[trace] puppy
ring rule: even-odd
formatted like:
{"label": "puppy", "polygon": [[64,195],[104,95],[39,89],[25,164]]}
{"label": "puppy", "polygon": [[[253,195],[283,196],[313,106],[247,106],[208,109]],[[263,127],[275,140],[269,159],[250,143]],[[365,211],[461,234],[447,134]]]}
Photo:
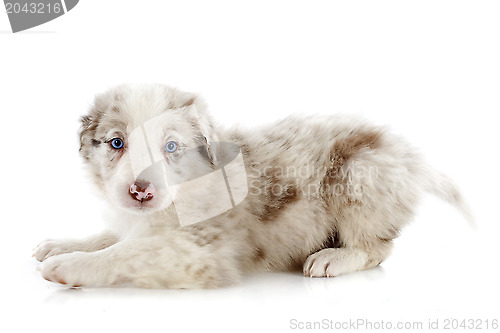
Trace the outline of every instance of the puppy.
{"label": "puppy", "polygon": [[35,249],[34,256],[41,262],[40,271],[44,279],[70,286],[95,286],[130,285],[149,288],[214,288],[236,283],[244,273],[267,270],[302,270],[306,277],[332,277],[377,266],[390,254],[393,240],[410,220],[423,193],[431,192],[457,207],[469,218],[466,206],[458,190],[448,178],[429,167],[410,145],[398,137],[359,120],[333,116],[310,118],[290,117],[272,125],[251,131],[242,128],[224,129],[216,126],[208,114],[206,105],[198,96],[162,85],[132,86],[122,85],[97,96],[89,114],[82,119],[80,152],[103,199],[109,203],[113,214],[104,233],[82,240],[44,241]]}

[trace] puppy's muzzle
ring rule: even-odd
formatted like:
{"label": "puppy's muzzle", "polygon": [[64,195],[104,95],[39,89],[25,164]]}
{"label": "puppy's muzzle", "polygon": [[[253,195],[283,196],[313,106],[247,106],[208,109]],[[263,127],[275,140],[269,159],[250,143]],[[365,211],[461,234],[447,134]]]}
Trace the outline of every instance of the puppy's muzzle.
{"label": "puppy's muzzle", "polygon": [[129,191],[130,196],[134,199],[142,203],[150,200],[153,199],[155,190],[153,184],[147,181],[141,180],[137,180],[135,183],[130,186]]}

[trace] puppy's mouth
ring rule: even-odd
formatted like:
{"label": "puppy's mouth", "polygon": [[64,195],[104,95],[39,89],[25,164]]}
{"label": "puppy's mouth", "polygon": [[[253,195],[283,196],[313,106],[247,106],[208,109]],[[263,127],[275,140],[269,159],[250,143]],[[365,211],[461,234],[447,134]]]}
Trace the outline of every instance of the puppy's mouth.
{"label": "puppy's mouth", "polygon": [[136,210],[141,211],[147,211],[155,209],[157,209],[156,205],[154,203],[150,202],[140,202],[128,201],[125,206],[127,208]]}

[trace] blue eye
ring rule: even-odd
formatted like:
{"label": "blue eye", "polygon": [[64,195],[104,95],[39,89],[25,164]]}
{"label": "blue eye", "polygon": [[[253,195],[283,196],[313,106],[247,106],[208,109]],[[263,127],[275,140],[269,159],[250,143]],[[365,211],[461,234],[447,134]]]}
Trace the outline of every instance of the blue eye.
{"label": "blue eye", "polygon": [[165,151],[169,153],[172,153],[176,151],[177,149],[177,143],[173,141],[171,141],[167,143],[165,147]]}
{"label": "blue eye", "polygon": [[119,138],[115,138],[111,140],[111,146],[115,149],[122,149],[124,146],[123,140]]}

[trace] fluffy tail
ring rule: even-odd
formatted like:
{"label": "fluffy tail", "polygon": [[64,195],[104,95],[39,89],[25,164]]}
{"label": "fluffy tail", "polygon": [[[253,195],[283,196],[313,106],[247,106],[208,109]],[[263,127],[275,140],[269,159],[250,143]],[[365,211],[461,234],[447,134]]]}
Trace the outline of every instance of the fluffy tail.
{"label": "fluffy tail", "polygon": [[457,208],[471,226],[475,228],[476,226],[475,220],[471,210],[468,204],[461,193],[459,189],[453,181],[447,176],[437,171],[432,169],[428,169],[426,177],[429,181],[425,189],[427,191],[446,201]]}

